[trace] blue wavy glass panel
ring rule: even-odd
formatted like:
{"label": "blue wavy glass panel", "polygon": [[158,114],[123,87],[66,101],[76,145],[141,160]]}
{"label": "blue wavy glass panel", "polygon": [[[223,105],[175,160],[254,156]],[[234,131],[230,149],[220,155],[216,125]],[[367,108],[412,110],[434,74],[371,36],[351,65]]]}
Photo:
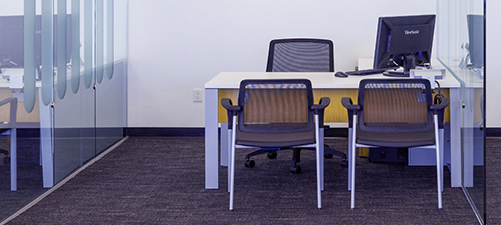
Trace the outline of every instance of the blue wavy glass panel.
{"label": "blue wavy glass panel", "polygon": [[57,93],[59,98],[63,99],[66,93],[67,81],[67,20],[67,0],[58,0],[57,3],[57,47],[56,45],[57,53]]}
{"label": "blue wavy glass panel", "polygon": [[42,0],[42,46],[41,50],[42,72],[42,101],[44,105],[48,105],[52,101],[53,91],[54,70],[53,55],[53,4],[54,4],[52,0]]}
{"label": "blue wavy glass panel", "polygon": [[36,63],[35,58],[36,52],[35,48],[36,42],[35,43],[36,31],[36,7],[35,0],[24,0],[24,66],[24,102],[25,110],[30,113],[33,109],[35,105],[36,97],[36,80],[35,65]]}
{"label": "blue wavy glass panel", "polygon": [[93,69],[93,33],[94,35],[93,28],[93,8],[92,1],[88,0],[84,2],[84,83],[86,88],[90,88],[92,83]]}
{"label": "blue wavy glass panel", "polygon": [[108,0],[107,3],[107,17],[106,21],[107,25],[107,59],[106,74],[109,80],[113,77],[114,69],[114,0]]}
{"label": "blue wavy glass panel", "polygon": [[97,83],[101,83],[103,78],[104,70],[104,5],[103,1],[96,1],[96,75]]}
{"label": "blue wavy glass panel", "polygon": [[80,60],[81,62],[80,53],[80,49],[81,45],[80,38],[80,0],[72,0],[71,5],[71,63],[71,85],[73,93],[77,93],[80,85],[80,73],[81,69]]}

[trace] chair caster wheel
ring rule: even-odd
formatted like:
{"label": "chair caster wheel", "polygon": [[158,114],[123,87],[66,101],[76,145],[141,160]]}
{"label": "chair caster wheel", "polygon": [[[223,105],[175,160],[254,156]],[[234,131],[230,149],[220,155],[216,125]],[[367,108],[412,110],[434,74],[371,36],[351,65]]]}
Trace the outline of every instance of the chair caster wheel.
{"label": "chair caster wheel", "polygon": [[324,154],[324,158],[327,159],[332,159],[333,158],[333,154]]}
{"label": "chair caster wheel", "polygon": [[292,166],[291,168],[291,172],[295,174],[300,174],[302,169],[301,166]]}
{"label": "chair caster wheel", "polygon": [[245,165],[245,167],[250,168],[254,167],[255,165],[255,161],[253,160],[246,160]]}
{"label": "chair caster wheel", "polygon": [[277,157],[277,153],[278,152],[275,151],[267,153],[267,157],[270,159],[275,159]]}
{"label": "chair caster wheel", "polygon": [[5,165],[6,164],[10,164],[10,157],[4,157],[3,161]]}

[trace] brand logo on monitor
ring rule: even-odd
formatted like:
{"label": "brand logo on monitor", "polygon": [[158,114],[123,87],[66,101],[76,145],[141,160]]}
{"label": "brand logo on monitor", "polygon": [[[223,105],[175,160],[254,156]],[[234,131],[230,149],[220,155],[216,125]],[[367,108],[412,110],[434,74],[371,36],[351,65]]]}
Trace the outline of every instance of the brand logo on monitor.
{"label": "brand logo on monitor", "polygon": [[420,31],[418,30],[406,30],[404,31],[406,35],[414,35],[419,34]]}

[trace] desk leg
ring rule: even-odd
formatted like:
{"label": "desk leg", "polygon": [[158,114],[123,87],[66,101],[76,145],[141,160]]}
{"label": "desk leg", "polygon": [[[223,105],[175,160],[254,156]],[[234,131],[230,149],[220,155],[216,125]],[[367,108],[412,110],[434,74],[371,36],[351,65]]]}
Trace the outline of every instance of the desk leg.
{"label": "desk leg", "polygon": [[461,111],[460,88],[450,88],[450,125],[450,139],[451,163],[450,167],[451,173],[451,187],[461,187],[462,183],[462,162],[461,139]]}
{"label": "desk leg", "polygon": [[10,158],[11,176],[11,191],[17,191],[17,130],[18,129],[14,128],[10,131]]}
{"label": "desk leg", "polygon": [[[50,188],[54,186],[54,155],[52,141],[52,136],[51,111],[52,107],[44,105],[41,97],[39,97],[40,126],[40,147],[42,164],[43,182],[43,188]],[[42,96],[41,92],[41,88],[38,88],[39,96]]]}
{"label": "desk leg", "polygon": [[218,189],[218,134],[218,89],[205,89],[205,189]]}

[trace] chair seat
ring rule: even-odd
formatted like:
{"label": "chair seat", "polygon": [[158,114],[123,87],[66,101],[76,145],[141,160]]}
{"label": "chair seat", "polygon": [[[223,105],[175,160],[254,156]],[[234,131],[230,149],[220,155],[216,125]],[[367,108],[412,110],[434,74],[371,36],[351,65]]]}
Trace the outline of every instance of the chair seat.
{"label": "chair seat", "polygon": [[401,132],[397,133],[379,132],[372,132],[362,131],[357,129],[357,143],[367,145],[373,145],[383,147],[390,147],[403,148],[423,146],[434,145],[435,141],[434,130],[419,132]]}
{"label": "chair seat", "polygon": [[307,132],[287,133],[258,133],[240,132],[237,128],[237,135],[236,144],[241,145],[248,145],[265,148],[274,148],[283,147],[283,148],[301,145],[311,144],[315,143],[315,129]]}

